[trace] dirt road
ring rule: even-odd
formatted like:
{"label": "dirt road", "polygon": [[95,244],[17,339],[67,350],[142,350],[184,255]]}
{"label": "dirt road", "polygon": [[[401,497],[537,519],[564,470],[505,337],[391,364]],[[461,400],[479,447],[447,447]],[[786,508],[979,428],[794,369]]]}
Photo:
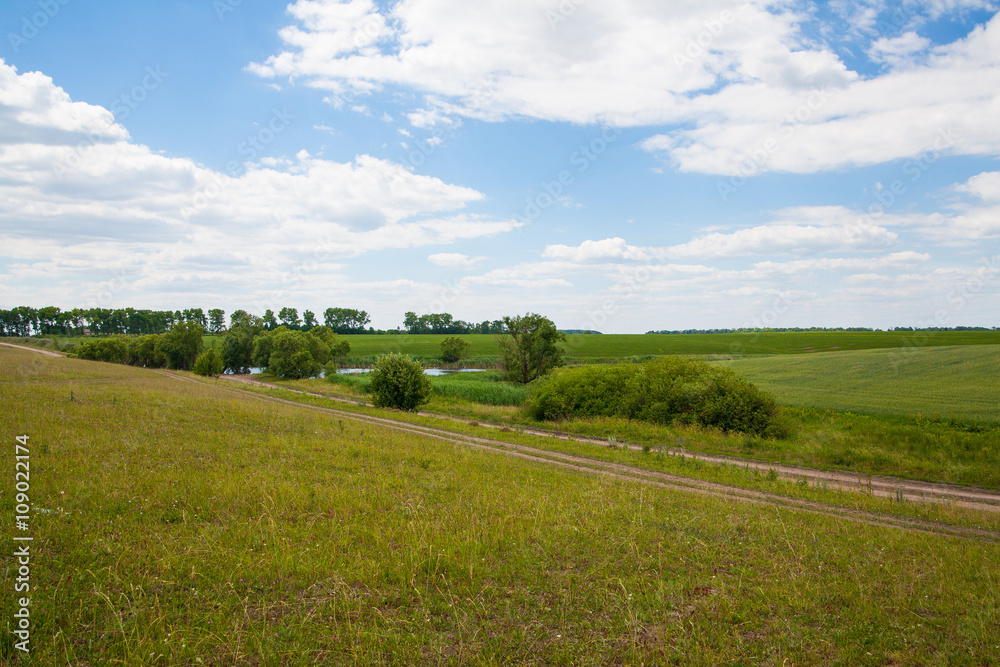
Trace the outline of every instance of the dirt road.
{"label": "dirt road", "polygon": [[[840,490],[866,493],[879,497],[895,498],[900,500],[940,502],[981,510],[1000,512],[1000,492],[969,487],[847,472],[823,470],[720,455],[707,454],[679,448],[667,448],[660,450],[675,456],[683,456],[713,464],[728,465],[765,472],[774,471],[779,477],[796,481],[804,480],[811,485]],[[537,429],[518,429],[522,433],[543,436],[607,447],[608,441],[572,435],[556,431]],[[227,375],[221,377],[231,381],[274,389],[273,385],[256,380],[247,375]],[[281,388],[285,390],[339,402],[357,403],[350,399],[293,389]],[[616,444],[617,447],[626,447],[633,450],[641,450],[641,445]],[[501,429],[506,427],[499,425],[477,422],[479,426]],[[418,414],[441,419],[443,415],[418,411]],[[472,421],[453,417],[443,417],[450,420],[468,423]]]}
{"label": "dirt road", "polygon": [[[290,405],[334,415],[341,418],[395,429],[462,445],[583,472],[680,491],[724,498],[771,507],[789,509],[858,521],[869,524],[931,534],[968,537],[1000,542],[1000,533],[981,529],[943,524],[917,519],[852,509],[693,479],[521,445],[402,422],[388,418],[364,415],[331,407],[321,407],[235,388],[231,390],[264,401]],[[945,485],[929,485],[936,488],[939,495],[922,497],[923,500],[946,502],[986,511],[1000,511],[1000,493],[983,490],[973,490]],[[246,376],[225,376],[230,382],[275,388]],[[197,380],[164,371],[156,371],[161,374],[192,382]],[[961,496],[949,497],[948,491],[953,488],[961,492]],[[297,393],[328,398],[318,393],[293,390]],[[921,482],[897,481],[920,488]],[[332,399],[352,403],[349,399]]]}

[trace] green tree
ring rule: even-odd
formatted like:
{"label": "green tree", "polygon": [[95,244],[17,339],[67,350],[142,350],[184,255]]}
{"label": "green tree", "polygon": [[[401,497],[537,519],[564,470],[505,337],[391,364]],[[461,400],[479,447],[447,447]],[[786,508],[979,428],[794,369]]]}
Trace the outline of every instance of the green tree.
{"label": "green tree", "polygon": [[557,344],[565,340],[565,335],[558,331],[552,321],[538,314],[529,313],[523,316],[504,317],[503,321],[507,334],[497,339],[499,345],[504,371],[508,379],[527,384],[553,368],[563,365],[562,351]]}
{"label": "green tree", "polygon": [[420,364],[408,356],[397,353],[393,353],[379,357],[372,372],[369,387],[373,397],[373,404],[377,407],[387,407],[410,411],[414,410],[421,404],[427,401],[431,393],[431,385]]}
{"label": "green tree", "polygon": [[221,309],[216,308],[208,310],[209,326],[209,331],[214,334],[222,333],[225,329],[225,312]]}
{"label": "green tree", "polygon": [[312,328],[318,325],[318,323],[313,312],[309,310],[304,310],[303,315],[303,319],[302,330],[307,331]]}
{"label": "green tree", "polygon": [[216,376],[221,374],[224,369],[222,357],[216,352],[214,348],[210,348],[198,356],[193,366],[193,373],[204,376]]}
{"label": "green tree", "polygon": [[466,354],[470,347],[470,343],[461,338],[452,336],[444,339],[440,344],[442,361],[446,363],[454,363],[460,361]]}
{"label": "green tree", "polygon": [[141,336],[130,339],[128,343],[128,355],[127,362],[129,365],[153,368],[159,368],[166,365],[166,359],[162,354],[157,354],[156,349],[156,344],[160,336],[159,334],[148,334],[150,335]]}
{"label": "green tree", "polygon": [[187,321],[174,324],[170,330],[160,336],[156,343],[155,350],[156,354],[161,355],[166,359],[168,368],[190,370],[203,348],[204,327],[196,321]]}
{"label": "green tree", "polygon": [[279,377],[292,378],[314,377],[320,374],[323,364],[327,363],[332,357],[346,354],[349,349],[346,341],[340,341],[328,327],[316,327],[307,333],[282,326],[273,331],[259,334],[254,340],[253,345],[252,361],[255,365],[264,367],[268,372]]}
{"label": "green tree", "polygon": [[249,314],[244,311],[237,311],[233,313],[230,327],[224,336],[221,346],[221,352],[224,368],[233,373],[244,374],[249,373],[253,363],[254,342],[256,338],[264,332],[264,323],[263,319]]}
{"label": "green tree", "polygon": [[278,324],[273,312],[271,309],[267,309],[263,316],[263,320],[265,327],[269,330],[273,330],[277,328]]}
{"label": "green tree", "polygon": [[297,309],[288,307],[284,307],[279,311],[278,316],[282,325],[290,329],[298,329],[301,325],[301,321],[298,315]]}
{"label": "green tree", "polygon": [[324,321],[326,325],[336,332],[340,334],[363,333],[370,320],[369,315],[366,311],[353,309],[339,308],[327,308],[324,312]]}
{"label": "green tree", "polygon": [[82,359],[115,363],[125,363],[128,357],[128,345],[125,339],[119,335],[105,339],[91,340],[82,342],[75,350],[75,357]]}

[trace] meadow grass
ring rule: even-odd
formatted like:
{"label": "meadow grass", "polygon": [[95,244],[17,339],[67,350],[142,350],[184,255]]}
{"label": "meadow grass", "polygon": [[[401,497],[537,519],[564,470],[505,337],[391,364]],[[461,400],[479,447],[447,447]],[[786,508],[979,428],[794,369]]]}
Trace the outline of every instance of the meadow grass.
{"label": "meadow grass", "polygon": [[[927,414],[869,414],[785,405],[779,414],[789,435],[780,439],[756,437],[739,433],[725,434],[716,430],[691,426],[667,425],[617,418],[577,418],[551,422],[536,421],[516,405],[478,403],[475,394],[436,392],[422,410],[457,417],[510,426],[552,429],[600,439],[610,438],[655,447],[677,447],[695,451],[819,468],[1000,489],[1000,424],[996,420],[942,417],[954,396],[942,391],[940,404],[927,397]],[[336,384],[318,380],[283,381],[267,378],[273,385],[365,400],[363,376],[340,376]],[[971,346],[941,353],[963,359],[991,358],[994,348]],[[935,382],[916,373],[911,379],[917,387]],[[492,373],[474,374],[486,385],[500,376]],[[432,379],[436,382],[464,381],[462,375]],[[989,370],[989,365],[961,364],[956,367]],[[907,395],[906,384],[902,384],[897,393]],[[832,363],[829,375],[835,375],[837,365]],[[951,375],[952,381],[962,383],[959,375]],[[936,381],[942,386],[949,381],[942,378]],[[926,367],[933,375],[935,364]],[[772,359],[762,359],[763,366]]]}
{"label": "meadow grass", "polygon": [[784,404],[871,414],[936,416],[1000,424],[1000,345],[972,346],[910,348],[812,354],[808,356],[788,356],[722,361],[717,363],[727,366],[773,394]]}
{"label": "meadow grass", "polygon": [[[1000,544],[918,534],[845,520],[737,503],[571,472],[286,405],[277,405],[128,367],[0,350],[3,438],[30,434],[33,503],[52,512],[32,515],[32,655],[24,664],[578,664],[990,664],[1000,650],[1000,609],[997,582]],[[12,634],[0,638],[0,659],[13,663]],[[12,526],[13,503],[5,492],[3,526]],[[12,619],[12,594],[6,595],[3,618]]]}

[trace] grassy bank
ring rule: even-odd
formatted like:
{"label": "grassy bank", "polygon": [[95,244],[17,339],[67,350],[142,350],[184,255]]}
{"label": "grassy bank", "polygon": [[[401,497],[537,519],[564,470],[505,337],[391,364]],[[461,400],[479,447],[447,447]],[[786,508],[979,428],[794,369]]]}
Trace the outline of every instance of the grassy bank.
{"label": "grassy bank", "polygon": [[[1000,620],[995,573],[1000,565],[1000,546],[730,502],[580,474],[287,406],[270,404],[132,368],[0,350],[3,438],[30,434],[33,503],[52,512],[33,513],[33,663],[38,664],[497,664],[513,662],[596,664],[642,663],[981,664],[1000,647]],[[14,660],[10,634],[0,642],[0,658]],[[12,526],[13,505],[5,493],[4,526]]]}

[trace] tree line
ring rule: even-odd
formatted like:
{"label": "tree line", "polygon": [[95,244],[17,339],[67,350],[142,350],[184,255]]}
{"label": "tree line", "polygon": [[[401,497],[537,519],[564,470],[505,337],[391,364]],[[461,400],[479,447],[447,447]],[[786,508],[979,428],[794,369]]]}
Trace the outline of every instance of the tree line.
{"label": "tree line", "polygon": [[[127,308],[76,308],[66,311],[54,306],[39,308],[20,306],[8,310],[0,309],[0,337],[28,337],[38,335],[80,336],[85,335],[126,335],[133,336],[165,333],[179,323],[197,323],[208,334],[220,334],[251,314],[244,310],[233,311],[227,327],[225,310],[217,308],[206,310],[195,308],[174,311]],[[264,330],[272,331],[281,327],[304,332],[323,325],[339,335],[364,334],[501,334],[505,332],[503,320],[497,320],[474,323],[456,319],[448,313],[417,314],[413,312],[405,312],[403,326],[388,330],[377,330],[370,326],[370,316],[365,310],[337,307],[326,308],[321,315],[307,309],[301,311],[292,307],[282,307],[276,313],[268,308],[259,319]]]}

